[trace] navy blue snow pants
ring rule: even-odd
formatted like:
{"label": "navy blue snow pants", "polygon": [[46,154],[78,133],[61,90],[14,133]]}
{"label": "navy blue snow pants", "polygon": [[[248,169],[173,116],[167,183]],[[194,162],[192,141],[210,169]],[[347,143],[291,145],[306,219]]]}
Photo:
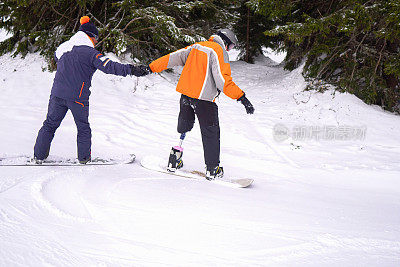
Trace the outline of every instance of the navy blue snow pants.
{"label": "navy blue snow pants", "polygon": [[34,148],[34,156],[38,159],[43,160],[49,155],[50,147],[52,141],[54,137],[55,132],[60,125],[68,110],[71,110],[77,129],[77,140],[78,158],[81,162],[87,159],[91,156],[91,128],[88,120],[89,112],[89,105],[87,101],[83,103],[66,100],[53,96],[51,96],[49,101],[47,117],[39,131]]}
{"label": "navy blue snow pants", "polygon": [[218,114],[218,106],[213,102],[191,98],[185,95],[182,95],[180,101],[180,110],[178,120],[178,125],[177,129],[179,133],[185,133],[189,131],[193,128],[195,120],[195,113],[198,119],[200,127],[202,139],[204,156],[205,164],[209,167],[214,167],[219,165],[220,161],[220,130]]}

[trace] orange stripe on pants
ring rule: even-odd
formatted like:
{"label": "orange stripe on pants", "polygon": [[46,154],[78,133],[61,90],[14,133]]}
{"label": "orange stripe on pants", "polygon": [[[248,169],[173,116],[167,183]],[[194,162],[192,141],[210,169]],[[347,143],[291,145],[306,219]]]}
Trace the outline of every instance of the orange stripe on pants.
{"label": "orange stripe on pants", "polygon": [[81,107],[84,107],[84,104],[77,101],[74,102],[83,106]]}
{"label": "orange stripe on pants", "polygon": [[79,96],[80,99],[82,92],[82,91],[84,87],[84,83],[83,81],[82,85]]}

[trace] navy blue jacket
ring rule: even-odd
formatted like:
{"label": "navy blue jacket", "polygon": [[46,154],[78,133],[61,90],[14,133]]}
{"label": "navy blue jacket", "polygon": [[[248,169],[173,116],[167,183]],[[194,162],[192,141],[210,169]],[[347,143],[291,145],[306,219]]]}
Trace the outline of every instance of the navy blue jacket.
{"label": "navy blue jacket", "polygon": [[112,61],[95,49],[93,44],[89,37],[82,31],[78,31],[70,40],[60,45],[55,53],[55,57],[57,64],[57,71],[54,80],[51,95],[67,100],[74,101],[78,103],[87,103],[89,99],[90,93],[91,82],[94,72],[98,69],[108,74],[112,74],[122,76],[126,76],[131,74],[131,66],[128,64],[122,64]]}

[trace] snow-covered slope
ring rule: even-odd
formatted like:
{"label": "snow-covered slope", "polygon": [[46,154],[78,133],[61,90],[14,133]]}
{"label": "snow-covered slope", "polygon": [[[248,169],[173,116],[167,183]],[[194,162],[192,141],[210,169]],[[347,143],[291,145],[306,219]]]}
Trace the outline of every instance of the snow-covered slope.
{"label": "snow-covered slope", "polygon": [[[217,101],[220,113],[222,162],[227,176],[255,178],[254,186],[246,189],[234,189],[157,173],[144,169],[139,165],[64,167],[0,167],[0,266],[85,266],[94,265],[117,266],[151,266],[155,265],[192,266],[400,266],[400,117],[365,104],[353,96],[329,91],[323,94],[303,91],[305,84],[299,69],[290,73],[261,59],[259,64],[251,65],[241,62],[232,62],[233,78],[254,104],[256,111],[253,116],[247,115],[242,105],[224,96]],[[93,156],[108,156],[135,153],[139,160],[148,154],[164,155],[167,160],[170,147],[176,144],[179,136],[176,132],[179,94],[174,89],[180,71],[170,74],[164,73],[137,79],[133,77],[121,78],[97,72],[94,76],[90,106],[90,119],[93,135]],[[25,59],[0,56],[0,156],[31,154],[37,133],[45,117],[54,73],[45,72],[46,64],[38,55],[28,55]],[[57,132],[50,154],[68,157],[76,156],[76,130],[72,117],[69,112]],[[201,170],[204,166],[200,132],[197,124],[185,141],[185,166]],[[329,129],[335,133],[337,139],[353,130],[366,130],[364,139],[348,140],[331,140],[330,136],[303,138],[299,129],[311,129]],[[289,138],[279,142],[274,140],[274,129],[278,126],[289,131]]]}

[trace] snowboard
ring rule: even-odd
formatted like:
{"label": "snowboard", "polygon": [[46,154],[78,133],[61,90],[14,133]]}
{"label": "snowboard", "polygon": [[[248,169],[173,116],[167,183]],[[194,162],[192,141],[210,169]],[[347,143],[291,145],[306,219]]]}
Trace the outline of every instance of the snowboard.
{"label": "snowboard", "polygon": [[206,177],[205,173],[197,170],[189,170],[184,167],[173,172],[169,172],[167,169],[167,160],[163,158],[156,156],[150,155],[144,157],[140,162],[143,167],[147,169],[159,172],[177,176],[193,179],[205,181],[222,185],[231,187],[240,188],[244,188],[249,186],[253,183],[254,179],[241,178],[243,179],[228,178],[224,177],[219,179],[208,180],[204,177]]}
{"label": "snowboard", "polygon": [[130,164],[134,162],[136,158],[135,154],[130,154],[128,155],[119,157],[107,158],[103,158],[97,157],[93,159],[89,162],[85,164],[80,164],[78,159],[71,158],[67,158],[55,156],[50,156],[40,164],[37,164],[34,159],[30,156],[25,155],[0,157],[0,166],[82,166],[105,165]]}

